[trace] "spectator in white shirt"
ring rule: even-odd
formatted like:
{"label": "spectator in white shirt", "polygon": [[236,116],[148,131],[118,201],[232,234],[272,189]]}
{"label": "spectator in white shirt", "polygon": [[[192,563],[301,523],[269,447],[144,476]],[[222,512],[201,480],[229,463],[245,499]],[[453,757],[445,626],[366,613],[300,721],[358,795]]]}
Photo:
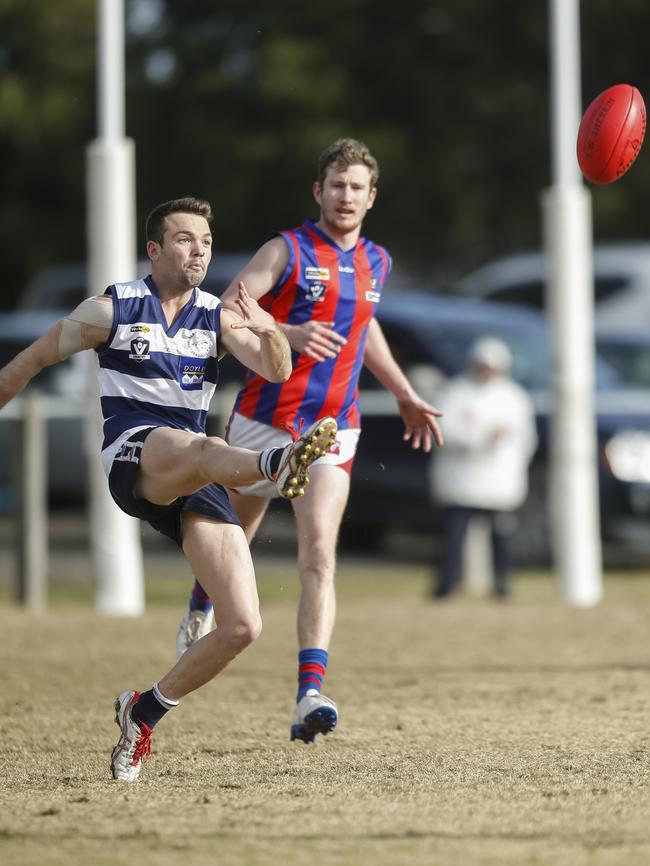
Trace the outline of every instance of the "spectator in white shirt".
{"label": "spectator in white shirt", "polygon": [[507,595],[510,560],[510,539],[517,526],[516,513],[525,500],[528,490],[528,467],[537,444],[534,408],[527,392],[511,378],[511,352],[504,342],[494,337],[482,337],[470,349],[466,370],[449,381],[440,394],[438,402],[445,419],[445,444],[432,463],[432,488],[434,500],[440,507],[443,526],[443,544],[434,595],[439,598],[446,597],[459,587],[462,575],[463,548],[470,520],[481,517],[490,523],[495,596],[500,597]]}

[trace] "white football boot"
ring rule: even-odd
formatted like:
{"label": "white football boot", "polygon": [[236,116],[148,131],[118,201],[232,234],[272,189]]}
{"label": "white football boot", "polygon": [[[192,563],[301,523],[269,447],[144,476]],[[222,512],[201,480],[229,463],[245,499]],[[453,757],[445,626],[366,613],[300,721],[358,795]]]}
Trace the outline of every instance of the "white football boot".
{"label": "white football boot", "polygon": [[314,742],[316,734],[326,735],[335,729],[338,719],[338,711],[334,702],[314,689],[310,689],[297,704],[292,717],[290,738],[292,741],[297,739],[307,743]]}
{"label": "white football boot", "polygon": [[122,781],[135,781],[139,776],[142,764],[151,754],[151,737],[152,731],[146,724],[138,725],[131,717],[131,709],[140,696],[138,691],[125,691],[118,696],[114,704],[116,713],[115,720],[121,731],[120,739],[112,751],[111,764],[113,778]]}
{"label": "white football boot", "polygon": [[176,647],[177,659],[181,657],[187,649],[195,643],[201,638],[211,632],[215,625],[213,606],[206,611],[200,610],[190,610],[189,602],[178,630],[176,640]]}
{"label": "white football boot", "polygon": [[304,486],[309,482],[308,473],[309,468],[314,461],[328,452],[335,443],[338,428],[336,420],[330,417],[326,417],[317,421],[309,427],[294,441],[285,447],[277,474],[274,479],[279,495],[284,498],[291,499],[304,494]]}

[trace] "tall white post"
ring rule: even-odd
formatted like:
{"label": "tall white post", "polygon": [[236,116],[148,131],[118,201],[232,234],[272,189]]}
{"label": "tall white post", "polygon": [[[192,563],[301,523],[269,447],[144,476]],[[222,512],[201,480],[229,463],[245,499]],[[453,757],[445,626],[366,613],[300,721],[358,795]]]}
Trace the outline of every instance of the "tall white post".
{"label": "tall white post", "polygon": [[47,423],[43,410],[43,397],[33,388],[28,390],[22,400],[21,439],[20,450],[21,454],[20,533],[20,573],[19,578],[20,600],[31,612],[41,612],[46,608],[48,563],[47,478]]}
{"label": "tall white post", "polygon": [[[87,221],[89,276],[88,295],[100,294],[111,283],[133,279],[137,276],[135,202],[135,168],[134,143],[124,136],[124,0],[98,0],[98,137],[87,148]],[[144,575],[139,522],[123,513],[112,500],[99,458],[99,451],[102,439],[102,424],[94,367],[89,373],[89,392],[87,425],[87,441],[90,482],[90,537],[96,584],[95,605],[101,612],[112,615],[138,616],[144,612]]]}
{"label": "tall white post", "polygon": [[582,607],[594,605],[602,599],[602,559],[599,525],[597,462],[597,443],[594,409],[593,287],[591,199],[582,182],[576,159],[576,140],[581,112],[579,0],[550,0],[551,89],[552,107],[552,186],[543,195],[543,220],[548,266],[547,283],[547,306],[553,337],[554,409],[551,426],[550,453],[550,515],[555,566],[561,592],[569,603]]}

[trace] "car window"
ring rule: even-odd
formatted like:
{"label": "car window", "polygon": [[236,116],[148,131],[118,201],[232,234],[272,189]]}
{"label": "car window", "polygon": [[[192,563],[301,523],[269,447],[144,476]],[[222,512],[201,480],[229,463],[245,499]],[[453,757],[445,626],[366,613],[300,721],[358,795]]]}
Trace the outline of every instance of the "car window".
{"label": "car window", "polygon": [[625,341],[618,341],[613,338],[599,338],[597,342],[599,355],[615,370],[620,380],[626,384],[635,387],[650,388],[650,342],[643,342],[637,343]]}
{"label": "car window", "polygon": [[[444,376],[456,375],[464,368],[470,347],[478,338],[489,335],[498,337],[507,343],[513,355],[513,376],[527,389],[536,389],[548,387],[549,357],[544,331],[540,329],[518,329],[516,325],[507,326],[464,320],[428,323],[425,318],[408,324],[402,323],[397,324],[381,320],[381,326],[388,343],[400,367],[404,370],[427,367]],[[376,389],[381,387],[377,381],[369,372],[363,370],[359,385],[363,389]]]}
{"label": "car window", "polygon": [[[403,323],[398,326],[382,321],[382,328],[393,353],[402,369],[421,368],[426,366],[445,376],[455,375],[464,369],[470,348],[478,338],[492,335],[504,341],[512,353],[512,377],[528,390],[545,390],[551,386],[552,366],[550,347],[545,329],[541,327],[531,327],[520,321],[509,321],[505,319],[501,322],[493,322],[462,320],[427,323],[426,319],[415,321],[407,326]],[[597,355],[595,371],[596,389],[605,390],[620,387],[621,377],[617,369],[604,358]],[[366,371],[359,382],[362,389],[376,389],[382,386]]]}
{"label": "car window", "polygon": [[486,298],[500,302],[520,304],[540,309],[544,307],[545,301],[545,285],[543,281],[537,280],[527,281],[497,288],[486,294]]}
{"label": "car window", "polygon": [[[487,293],[485,297],[498,302],[519,304],[540,309],[545,308],[546,287],[544,282],[539,280],[532,280],[496,288]],[[615,294],[628,286],[629,281],[621,276],[602,277],[596,277],[594,284],[594,293],[596,301],[601,301]]]}
{"label": "car window", "polygon": [[[427,349],[426,345],[420,343],[411,327],[381,321],[381,328],[395,358],[402,370],[425,366],[437,366],[436,360]],[[383,387],[367,369],[363,367],[359,382],[360,390],[376,390]]]}
{"label": "car window", "polygon": [[595,300],[601,301],[609,297],[626,288],[629,284],[629,280],[620,276],[618,277],[597,277],[594,282]]}
{"label": "car window", "polygon": [[440,327],[430,336],[431,342],[435,342],[435,353],[448,375],[455,375],[464,368],[469,351],[473,343],[481,337],[492,336],[503,340],[508,346],[512,355],[512,376],[527,389],[534,390],[548,387],[549,379],[549,350],[543,330],[514,329],[493,323],[465,322],[462,330],[445,327]]}

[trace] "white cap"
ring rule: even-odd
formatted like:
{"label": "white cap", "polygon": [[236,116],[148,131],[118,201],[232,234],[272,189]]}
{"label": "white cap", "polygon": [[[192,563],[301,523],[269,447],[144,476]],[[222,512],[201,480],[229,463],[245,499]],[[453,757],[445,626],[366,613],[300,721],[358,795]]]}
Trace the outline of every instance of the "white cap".
{"label": "white cap", "polygon": [[476,341],[471,347],[468,358],[469,362],[473,365],[480,365],[504,372],[508,372],[511,366],[512,358],[510,350],[504,341],[495,337],[483,337]]}

